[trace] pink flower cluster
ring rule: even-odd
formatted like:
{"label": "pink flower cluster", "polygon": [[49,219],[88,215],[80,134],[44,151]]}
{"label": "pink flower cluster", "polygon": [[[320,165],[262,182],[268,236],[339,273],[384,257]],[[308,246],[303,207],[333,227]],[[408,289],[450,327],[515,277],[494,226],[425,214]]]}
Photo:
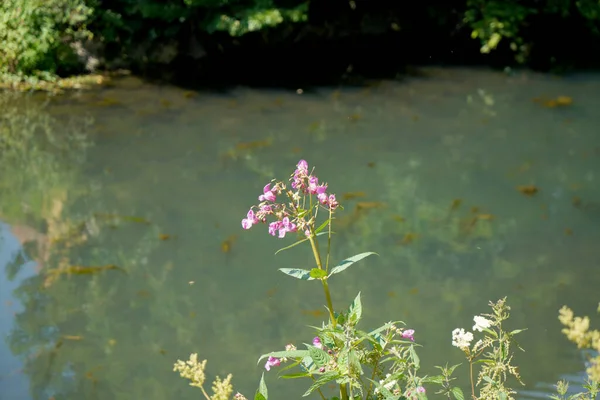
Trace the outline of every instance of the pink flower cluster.
{"label": "pink flower cluster", "polygon": [[[242,229],[249,229],[254,225],[267,222],[267,216],[274,215],[276,221],[269,223],[268,233],[283,239],[288,232],[295,232],[302,228],[306,235],[311,235],[305,220],[299,217],[296,211],[299,206],[299,201],[303,195],[315,195],[321,205],[331,210],[335,210],[339,205],[334,194],[326,194],[327,184],[320,184],[316,176],[309,174],[308,163],[304,160],[300,160],[294,173],[290,178],[291,186],[297,192],[287,191],[283,182],[269,183],[263,187],[263,193],[257,198],[260,202],[258,206],[254,206],[247,212],[247,217],[242,220]],[[292,201],[288,206],[282,203],[276,203],[278,195],[285,193]]]}
{"label": "pink flower cluster", "polygon": [[297,168],[290,179],[292,188],[297,190],[305,194],[316,195],[321,204],[328,207],[333,210],[337,208],[339,205],[334,194],[328,195],[326,192],[327,188],[327,184],[319,184],[319,180],[316,176],[309,174],[308,167],[308,163],[304,160],[300,160],[297,165]]}

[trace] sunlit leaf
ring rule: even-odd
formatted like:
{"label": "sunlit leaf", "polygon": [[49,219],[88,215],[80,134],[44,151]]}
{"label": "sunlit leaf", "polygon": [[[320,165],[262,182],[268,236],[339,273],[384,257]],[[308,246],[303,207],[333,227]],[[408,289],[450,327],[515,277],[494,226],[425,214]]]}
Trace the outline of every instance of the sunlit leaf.
{"label": "sunlit leaf", "polygon": [[311,271],[297,268],[281,268],[278,270],[282,272],[285,274],[300,280],[314,280],[314,279],[311,275]]}
{"label": "sunlit leaf", "polygon": [[264,373],[263,371],[259,385],[259,386],[255,395],[255,400],[268,400],[268,391],[265,380],[264,379]]}
{"label": "sunlit leaf", "polygon": [[316,268],[314,268],[310,270],[310,277],[314,279],[319,279],[323,278],[327,276],[327,273],[322,269]]}
{"label": "sunlit leaf", "polygon": [[330,276],[341,272],[345,270],[355,263],[371,255],[378,255],[377,253],[371,252],[364,252],[366,253],[361,253],[346,259],[342,261],[336,266],[332,269],[329,275]]}

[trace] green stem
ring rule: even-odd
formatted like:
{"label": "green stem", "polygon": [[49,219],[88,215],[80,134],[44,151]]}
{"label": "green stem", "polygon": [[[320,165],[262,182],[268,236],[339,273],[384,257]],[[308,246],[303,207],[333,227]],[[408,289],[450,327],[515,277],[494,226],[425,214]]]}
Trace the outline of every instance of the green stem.
{"label": "green stem", "polygon": [[472,393],[472,399],[474,400],[476,399],[474,387],[473,372],[473,363],[471,359],[469,360],[470,366],[470,377]]}
{"label": "green stem", "polygon": [[[337,324],[334,314],[334,311],[330,292],[326,277],[321,280],[323,286],[331,321],[332,321],[332,326],[335,328]],[[314,235],[310,235],[309,239],[315,260],[318,268],[322,270],[323,269],[320,254],[318,248],[317,243],[314,239]]]}
{"label": "green stem", "polygon": [[340,384],[340,396],[341,400],[348,400],[349,398],[348,396],[346,384]]}
{"label": "green stem", "polygon": [[333,328],[335,328],[337,324],[337,322],[334,315],[334,311],[332,301],[328,284],[327,279],[328,278],[324,278],[320,281],[322,281],[323,286],[326,299],[328,307]]}

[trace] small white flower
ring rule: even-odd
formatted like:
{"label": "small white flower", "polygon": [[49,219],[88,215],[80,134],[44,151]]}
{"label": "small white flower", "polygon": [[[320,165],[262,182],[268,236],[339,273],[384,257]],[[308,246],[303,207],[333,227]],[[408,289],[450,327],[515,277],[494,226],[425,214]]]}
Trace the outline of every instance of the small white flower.
{"label": "small white flower", "polygon": [[452,345],[462,350],[469,348],[470,344],[474,338],[472,333],[465,330],[461,328],[456,328],[452,333]]}
{"label": "small white flower", "polygon": [[479,316],[474,316],[474,320],[475,324],[472,330],[481,332],[485,329],[489,328],[491,325],[491,321],[483,317]]}
{"label": "small white flower", "polygon": [[[397,382],[397,380],[393,380],[386,383],[384,383],[391,375],[392,374],[387,374],[386,377],[386,379],[382,380],[381,379],[379,383],[386,389],[389,390],[391,390]],[[377,393],[379,393],[379,389],[377,387],[374,392]]]}

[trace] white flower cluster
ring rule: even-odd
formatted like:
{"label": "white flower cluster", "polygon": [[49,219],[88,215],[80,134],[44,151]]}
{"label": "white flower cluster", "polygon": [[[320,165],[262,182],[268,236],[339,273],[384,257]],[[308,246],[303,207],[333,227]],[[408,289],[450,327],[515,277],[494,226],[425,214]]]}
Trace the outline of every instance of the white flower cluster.
{"label": "white flower cluster", "polygon": [[488,329],[491,325],[491,321],[483,317],[479,316],[474,316],[474,320],[475,324],[473,327],[473,330],[476,331],[482,332],[484,329]]}
{"label": "white flower cluster", "polygon": [[[474,338],[473,333],[472,333],[461,328],[456,328],[452,333],[452,345],[462,350],[469,349],[470,345]],[[480,316],[474,316],[473,321],[474,319],[475,324],[473,327],[473,331],[483,332],[484,329],[488,329],[492,326],[492,322],[484,317]],[[481,346],[482,342],[480,340],[476,345],[477,348]]]}
{"label": "white flower cluster", "polygon": [[470,344],[474,338],[472,333],[465,330],[461,328],[458,328],[452,331],[452,345],[462,350],[469,348]]}

